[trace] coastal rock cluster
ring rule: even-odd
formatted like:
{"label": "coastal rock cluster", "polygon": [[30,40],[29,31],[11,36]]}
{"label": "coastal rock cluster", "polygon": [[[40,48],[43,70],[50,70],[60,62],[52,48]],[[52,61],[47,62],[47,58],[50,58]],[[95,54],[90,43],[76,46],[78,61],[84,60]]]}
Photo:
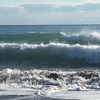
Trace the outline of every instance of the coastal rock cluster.
{"label": "coastal rock cluster", "polygon": [[20,84],[24,85],[22,84],[28,84],[28,85],[33,87],[35,85],[46,85],[61,86],[63,84],[65,84],[67,86],[70,84],[75,84],[79,85],[80,83],[81,87],[84,83],[84,86],[87,84],[92,86],[92,84],[98,84],[96,85],[100,86],[100,77],[98,72],[88,71],[81,71],[70,73],[62,72],[58,72],[45,70],[37,71],[38,70],[34,71],[36,70],[27,71],[13,70],[11,69],[7,69],[0,72],[0,83],[4,83],[13,84],[11,83],[15,84],[20,85],[18,84],[22,85]]}
{"label": "coastal rock cluster", "polygon": [[86,79],[90,79],[94,77],[99,77],[99,74],[95,72],[82,71],[76,73],[73,75],[81,76],[79,77],[84,77]]}
{"label": "coastal rock cluster", "polygon": [[[99,74],[96,72],[92,72],[84,71],[80,71],[72,74],[63,75],[63,77],[70,77],[70,78],[78,76],[79,77],[85,78],[86,79],[90,79],[95,77],[99,77]],[[51,79],[57,80],[57,78],[61,78],[61,75],[60,75],[56,73],[48,73],[50,74],[46,76],[49,78],[53,78]]]}

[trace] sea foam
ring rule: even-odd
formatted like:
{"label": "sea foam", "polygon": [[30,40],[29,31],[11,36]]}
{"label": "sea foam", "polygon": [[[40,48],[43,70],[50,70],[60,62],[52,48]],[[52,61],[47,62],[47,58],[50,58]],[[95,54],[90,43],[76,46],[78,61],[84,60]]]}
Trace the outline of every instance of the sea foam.
{"label": "sea foam", "polygon": [[[34,95],[34,93],[38,93],[40,95],[44,95],[48,90],[48,92],[61,91],[82,91],[86,90],[85,91],[89,90],[100,89],[100,73],[95,71],[74,71],[73,73],[69,71],[70,72],[64,71],[58,71],[40,70],[23,70],[23,71],[16,69],[10,69],[6,68],[8,69],[3,69],[0,73],[0,86],[1,84],[0,91],[1,89],[0,94],[3,95]],[[52,75],[51,76],[51,77],[48,76]],[[54,78],[55,77],[57,78]]]}
{"label": "sea foam", "polygon": [[99,43],[100,45],[100,33],[96,32],[88,33],[82,33],[72,34],[68,34],[61,32],[60,35],[61,33],[64,37],[65,38],[67,39],[65,40],[72,42],[74,45],[74,43],[78,43],[85,44],[83,43],[97,44]]}

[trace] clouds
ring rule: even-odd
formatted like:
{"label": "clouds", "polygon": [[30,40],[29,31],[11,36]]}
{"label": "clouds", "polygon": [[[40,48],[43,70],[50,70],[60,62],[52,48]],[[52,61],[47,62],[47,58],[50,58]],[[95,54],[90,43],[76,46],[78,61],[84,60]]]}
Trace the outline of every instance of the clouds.
{"label": "clouds", "polygon": [[80,4],[79,9],[87,12],[88,11],[95,11],[100,10],[100,4],[97,4],[93,3],[95,4],[91,3],[86,3],[88,4],[81,5]]}
{"label": "clouds", "polygon": [[[43,2],[25,3],[10,5],[4,5],[0,6],[0,23],[3,24],[75,24],[96,23],[100,23],[98,16],[100,16],[100,3],[93,3],[94,1],[95,0],[90,0],[93,2],[91,3],[90,4],[89,0],[86,1],[88,2],[80,3],[74,3],[66,2],[67,3],[59,2]],[[98,2],[98,0],[96,1]]]}
{"label": "clouds", "polygon": [[31,4],[25,4],[21,5],[26,9],[27,12],[32,13],[38,13],[51,12],[53,11],[53,5],[52,4],[38,3],[35,3]]}
{"label": "clouds", "polygon": [[100,3],[100,0],[86,0],[87,2],[94,3]]}
{"label": "clouds", "polygon": [[16,12],[19,13],[17,12],[21,13],[24,12],[24,7],[23,6],[19,6],[13,5],[14,6],[10,5],[12,6],[7,5],[1,6],[0,7],[0,14],[4,15],[3,14],[5,15],[10,14],[15,14]]}
{"label": "clouds", "polygon": [[68,13],[72,13],[78,11],[76,12],[80,11],[78,12],[82,11],[86,11],[84,12],[91,11],[95,10],[93,11],[100,10],[100,3],[95,4],[97,3],[61,3],[63,2],[55,3],[47,3],[43,2],[45,3],[41,3],[37,2],[39,3],[32,3],[20,4],[17,6],[16,6],[12,8],[17,8],[18,11],[22,12],[26,12],[27,11],[29,13],[48,13],[57,12],[55,13],[59,12]]}

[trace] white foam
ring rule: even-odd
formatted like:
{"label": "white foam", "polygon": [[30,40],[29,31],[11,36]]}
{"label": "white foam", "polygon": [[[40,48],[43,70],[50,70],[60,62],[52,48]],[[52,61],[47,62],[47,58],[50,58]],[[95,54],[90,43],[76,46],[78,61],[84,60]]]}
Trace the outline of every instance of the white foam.
{"label": "white foam", "polygon": [[41,95],[44,97],[54,98],[59,99],[57,98],[61,99],[65,99],[66,100],[66,99],[71,100],[99,100],[100,98],[100,91],[79,91],[81,92],[73,91],[64,91],[60,90],[62,91],[56,91],[50,92],[52,91],[47,91],[43,94]]}
{"label": "white foam", "polygon": [[17,95],[22,96],[23,95],[24,96],[29,95],[33,95],[38,92],[37,91],[36,89],[26,88],[18,88],[20,87],[14,88],[9,86],[8,87],[6,83],[5,85],[4,83],[5,87],[2,85],[1,84],[2,87],[0,89],[0,96],[4,96],[13,95]]}
{"label": "white foam", "polygon": [[84,42],[82,43],[86,42],[91,44],[92,43],[96,44],[94,43],[98,42],[96,43],[100,42],[100,33],[96,32],[88,33],[83,33],[77,34],[79,33],[75,34],[68,34],[61,32],[61,33],[67,40],[72,41],[73,41],[74,44],[74,41],[79,42],[77,43],[82,42]]}
{"label": "white foam", "polygon": [[31,31],[27,33],[31,34],[35,34],[37,33],[33,31]]}
{"label": "white foam", "polygon": [[[58,95],[60,91],[60,93],[71,91],[90,91],[98,89],[99,91],[100,87],[100,76],[91,78],[90,79],[86,79],[85,76],[83,78],[80,74],[79,76],[76,71],[70,72],[64,71],[58,70],[60,71],[54,70],[55,71],[43,70],[27,70],[23,71],[15,69],[11,69],[7,68],[8,69],[2,69],[4,70],[0,71],[0,95],[33,95],[37,93],[42,96],[51,96],[54,92],[54,99],[57,94],[56,93],[57,91]],[[51,74],[52,73],[56,73],[59,77],[56,79],[50,78],[47,76]],[[87,72],[88,74],[91,72]],[[57,96],[59,97],[61,95]]]}

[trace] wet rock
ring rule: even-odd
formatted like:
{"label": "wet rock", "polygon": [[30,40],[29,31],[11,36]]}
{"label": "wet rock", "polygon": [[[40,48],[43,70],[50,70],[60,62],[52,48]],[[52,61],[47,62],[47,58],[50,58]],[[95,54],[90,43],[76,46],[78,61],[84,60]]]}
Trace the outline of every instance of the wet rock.
{"label": "wet rock", "polygon": [[79,76],[86,78],[84,79],[89,79],[93,77],[99,77],[98,73],[94,72],[81,71],[79,72],[77,72],[76,75]]}
{"label": "wet rock", "polygon": [[24,72],[24,76],[27,77],[29,76],[29,73],[28,72]]}
{"label": "wet rock", "polygon": [[51,78],[53,78],[51,79],[57,80],[57,79],[59,76],[55,73],[51,73],[46,77]]}

